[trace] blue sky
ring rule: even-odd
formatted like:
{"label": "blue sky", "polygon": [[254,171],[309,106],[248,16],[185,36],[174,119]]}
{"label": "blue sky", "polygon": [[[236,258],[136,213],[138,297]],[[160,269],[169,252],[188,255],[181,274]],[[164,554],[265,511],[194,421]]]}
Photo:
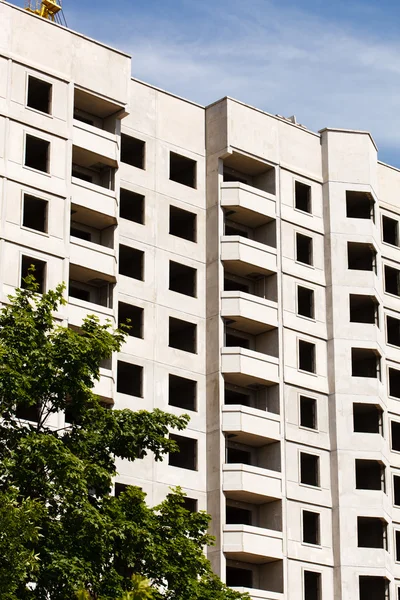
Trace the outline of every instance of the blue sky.
{"label": "blue sky", "polygon": [[132,55],[132,72],[133,76],[202,104],[208,104],[226,95],[231,96],[274,114],[289,116],[295,114],[299,122],[316,131],[326,126],[370,130],[378,146],[380,160],[400,167],[400,3],[393,0],[296,0],[145,0],[91,1],[63,0],[64,11],[69,27],[126,51]]}

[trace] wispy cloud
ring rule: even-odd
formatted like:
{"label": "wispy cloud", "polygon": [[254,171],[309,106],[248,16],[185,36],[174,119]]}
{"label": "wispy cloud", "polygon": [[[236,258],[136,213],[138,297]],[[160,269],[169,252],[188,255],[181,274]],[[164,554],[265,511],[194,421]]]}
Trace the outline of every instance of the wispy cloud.
{"label": "wispy cloud", "polygon": [[133,54],[132,71],[134,76],[203,104],[208,104],[227,94],[270,112],[288,115],[296,114],[300,122],[315,130],[328,126],[370,130],[381,149],[382,159],[400,162],[400,145],[397,138],[400,125],[400,65],[399,61],[400,45],[394,38],[388,40],[371,37],[371,33],[301,10],[290,8],[272,0],[248,0],[245,5],[237,0],[205,1],[194,6],[192,1],[184,0],[176,3],[176,9],[184,13],[185,18],[179,19],[178,14],[136,14],[133,7],[130,17],[103,30],[104,40]]}

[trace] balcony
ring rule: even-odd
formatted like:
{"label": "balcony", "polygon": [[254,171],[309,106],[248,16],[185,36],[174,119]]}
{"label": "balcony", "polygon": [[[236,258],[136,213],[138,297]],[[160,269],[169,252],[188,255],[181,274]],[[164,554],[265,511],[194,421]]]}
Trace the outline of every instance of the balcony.
{"label": "balcony", "polygon": [[224,433],[235,434],[235,442],[251,445],[252,447],[262,446],[269,442],[279,441],[280,437],[280,419],[279,415],[249,407],[238,405],[222,406],[222,429]]}
{"label": "balcony", "polygon": [[268,591],[256,589],[240,587],[232,587],[232,589],[242,594],[248,593],[252,600],[284,600],[284,593],[279,593]]}
{"label": "balcony", "polygon": [[221,369],[226,381],[235,385],[247,387],[247,385],[258,384],[267,386],[279,383],[279,359],[273,356],[240,347],[225,347],[221,349]]}
{"label": "balcony", "polygon": [[73,142],[74,146],[78,147],[101,156],[109,161],[111,165],[116,166],[118,159],[118,154],[119,150],[117,144],[117,137],[113,134],[87,123],[82,122],[74,119],[73,124]]}
{"label": "balcony", "polygon": [[221,236],[221,259],[225,264],[229,272],[242,277],[251,276],[255,278],[273,274],[277,272],[277,262],[276,249],[271,246],[237,235]]}
{"label": "balcony", "polygon": [[99,271],[101,268],[101,272],[109,278],[115,280],[116,274],[116,259],[114,249],[110,248],[72,236],[71,235],[70,254],[70,262],[74,264],[93,271]]}
{"label": "balcony", "polygon": [[114,380],[112,370],[101,368],[100,371],[100,380],[95,382],[93,390],[94,393],[99,396],[102,401],[113,404],[114,402]]}
{"label": "balcony", "polygon": [[233,500],[257,504],[261,504],[282,498],[281,483],[281,475],[279,472],[245,464],[223,464],[223,491],[227,497]]}
{"label": "balcony", "polygon": [[260,564],[283,559],[283,539],[282,532],[252,526],[248,525],[226,524],[223,529],[223,551],[230,560],[234,560],[256,564]]}
{"label": "balcony", "polygon": [[229,219],[237,222],[252,228],[256,228],[265,224],[276,218],[276,208],[274,195],[240,182],[223,182],[221,185],[221,206],[226,209]]}
{"label": "balcony", "polygon": [[229,325],[234,327],[235,329],[255,335],[262,333],[274,328],[278,327],[278,312],[277,303],[248,293],[237,291],[224,291],[221,295],[221,315],[229,320]]}

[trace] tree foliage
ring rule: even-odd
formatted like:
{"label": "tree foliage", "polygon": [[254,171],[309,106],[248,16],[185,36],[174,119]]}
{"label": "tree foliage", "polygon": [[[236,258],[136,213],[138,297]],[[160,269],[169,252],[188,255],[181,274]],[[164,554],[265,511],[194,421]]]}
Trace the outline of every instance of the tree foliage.
{"label": "tree foliage", "polygon": [[[192,513],[184,509],[182,492],[175,490],[157,507],[148,507],[141,489],[133,487],[116,497],[112,493],[112,479],[116,474],[115,459],[138,460],[151,451],[157,461],[178,448],[168,436],[170,429],[181,430],[189,423],[186,415],[178,417],[158,410],[153,411],[107,410],[92,391],[95,381],[99,379],[99,363],[121,348],[125,333],[102,324],[92,315],[84,320],[79,331],[61,326],[55,317],[63,297],[63,285],[40,296],[32,274],[26,279],[27,289],[19,290],[0,314],[0,523],[11,534],[11,543],[0,535],[0,600],[71,600],[79,592],[92,599],[159,600],[232,600],[244,597],[227,588],[213,574],[203,552],[203,547],[212,543],[208,533],[209,517],[205,512]],[[36,419],[28,422],[22,417],[32,416]],[[64,426],[63,412],[68,417]]]}

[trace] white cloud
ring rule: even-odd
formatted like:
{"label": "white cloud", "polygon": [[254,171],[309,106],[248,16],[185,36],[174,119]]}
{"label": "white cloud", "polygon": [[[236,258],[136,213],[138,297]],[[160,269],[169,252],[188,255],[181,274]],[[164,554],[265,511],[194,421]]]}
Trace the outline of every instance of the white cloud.
{"label": "white cloud", "polygon": [[133,76],[203,104],[208,104],[227,94],[269,112],[287,115],[296,114],[299,121],[314,130],[327,126],[370,130],[386,156],[390,148],[396,148],[400,123],[400,65],[398,60],[400,45],[397,41],[374,38],[369,33],[298,10],[289,9],[271,0],[249,0],[245,3],[234,0],[206,1],[195,5],[193,0],[183,0],[174,7],[182,10],[182,19],[172,21],[167,13],[148,17],[136,15],[133,8],[131,17],[113,26],[114,37],[105,29],[106,41],[131,53]]}

